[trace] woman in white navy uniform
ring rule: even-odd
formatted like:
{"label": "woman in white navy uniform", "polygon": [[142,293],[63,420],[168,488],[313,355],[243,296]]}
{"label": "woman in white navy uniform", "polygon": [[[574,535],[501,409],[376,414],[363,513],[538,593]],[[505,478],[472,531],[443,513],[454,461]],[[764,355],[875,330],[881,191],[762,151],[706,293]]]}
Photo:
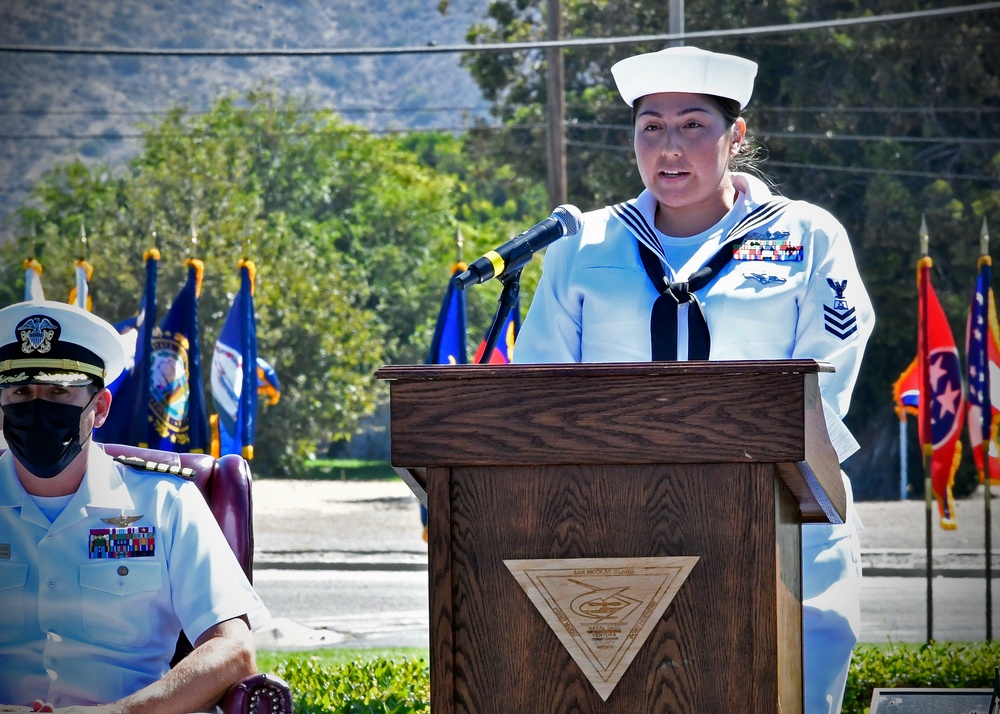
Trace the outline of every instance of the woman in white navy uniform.
{"label": "woman in white navy uniform", "polygon": [[[684,46],[627,58],[611,68],[621,96],[633,109],[634,150],[645,190],[635,199],[584,214],[580,231],[547,247],[541,279],[516,343],[516,363],[621,362],[680,359],[753,360],[809,358],[831,363],[837,371],[820,375],[820,386],[832,441],[842,462],[859,447],[843,423],[874,318],[845,230],[833,216],[817,206],[776,196],[761,179],[734,170],[748,149],[746,121],[739,115],[750,99],[758,66],[749,60]],[[848,479],[843,475],[849,500],[846,524],[803,526],[803,600],[805,712],[840,712],[851,653],[859,632],[860,558],[857,520]]]}

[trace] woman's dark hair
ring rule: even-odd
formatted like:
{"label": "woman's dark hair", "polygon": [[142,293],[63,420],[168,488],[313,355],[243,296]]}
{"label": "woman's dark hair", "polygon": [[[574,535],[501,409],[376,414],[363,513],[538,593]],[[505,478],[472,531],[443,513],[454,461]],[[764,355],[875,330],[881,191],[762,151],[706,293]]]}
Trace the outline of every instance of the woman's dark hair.
{"label": "woman's dark hair", "polygon": [[[751,170],[756,171],[757,147],[748,129],[745,135],[737,155],[731,158],[729,165],[729,170]],[[724,119],[731,127],[741,116],[741,110],[739,102],[733,99],[711,95],[704,95],[716,105]],[[631,124],[634,131],[640,105],[644,97],[639,97],[633,102]]]}

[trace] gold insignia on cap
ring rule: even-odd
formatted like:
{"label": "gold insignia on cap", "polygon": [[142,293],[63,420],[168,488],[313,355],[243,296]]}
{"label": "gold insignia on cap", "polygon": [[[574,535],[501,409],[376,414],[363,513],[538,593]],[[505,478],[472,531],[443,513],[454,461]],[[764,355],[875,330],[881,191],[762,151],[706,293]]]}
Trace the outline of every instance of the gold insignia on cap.
{"label": "gold insignia on cap", "polygon": [[26,355],[36,351],[41,354],[49,352],[52,347],[52,341],[60,327],[46,316],[33,316],[23,321],[16,329],[21,341],[21,349]]}
{"label": "gold insignia on cap", "polygon": [[129,516],[125,516],[124,514],[120,516],[111,518],[102,518],[101,521],[117,527],[126,527],[143,518],[143,515]]}

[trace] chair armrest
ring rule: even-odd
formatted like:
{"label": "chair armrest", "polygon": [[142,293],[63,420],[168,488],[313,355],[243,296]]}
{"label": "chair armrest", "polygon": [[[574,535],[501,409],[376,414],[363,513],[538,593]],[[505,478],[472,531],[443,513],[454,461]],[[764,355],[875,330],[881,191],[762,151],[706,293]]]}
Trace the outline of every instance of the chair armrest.
{"label": "chair armrest", "polygon": [[286,682],[274,674],[260,673],[246,678],[235,684],[228,690],[218,705],[223,714],[293,714],[293,705],[290,690]]}

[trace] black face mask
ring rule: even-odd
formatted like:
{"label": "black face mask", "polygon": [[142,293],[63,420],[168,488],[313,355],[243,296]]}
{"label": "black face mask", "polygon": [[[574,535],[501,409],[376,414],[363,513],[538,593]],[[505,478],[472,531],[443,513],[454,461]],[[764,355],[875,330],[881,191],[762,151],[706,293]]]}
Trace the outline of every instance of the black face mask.
{"label": "black face mask", "polygon": [[82,450],[80,439],[81,419],[84,410],[90,403],[83,407],[36,398],[30,401],[3,405],[3,434],[9,447],[19,462],[33,475],[40,478],[51,478],[62,472]]}

